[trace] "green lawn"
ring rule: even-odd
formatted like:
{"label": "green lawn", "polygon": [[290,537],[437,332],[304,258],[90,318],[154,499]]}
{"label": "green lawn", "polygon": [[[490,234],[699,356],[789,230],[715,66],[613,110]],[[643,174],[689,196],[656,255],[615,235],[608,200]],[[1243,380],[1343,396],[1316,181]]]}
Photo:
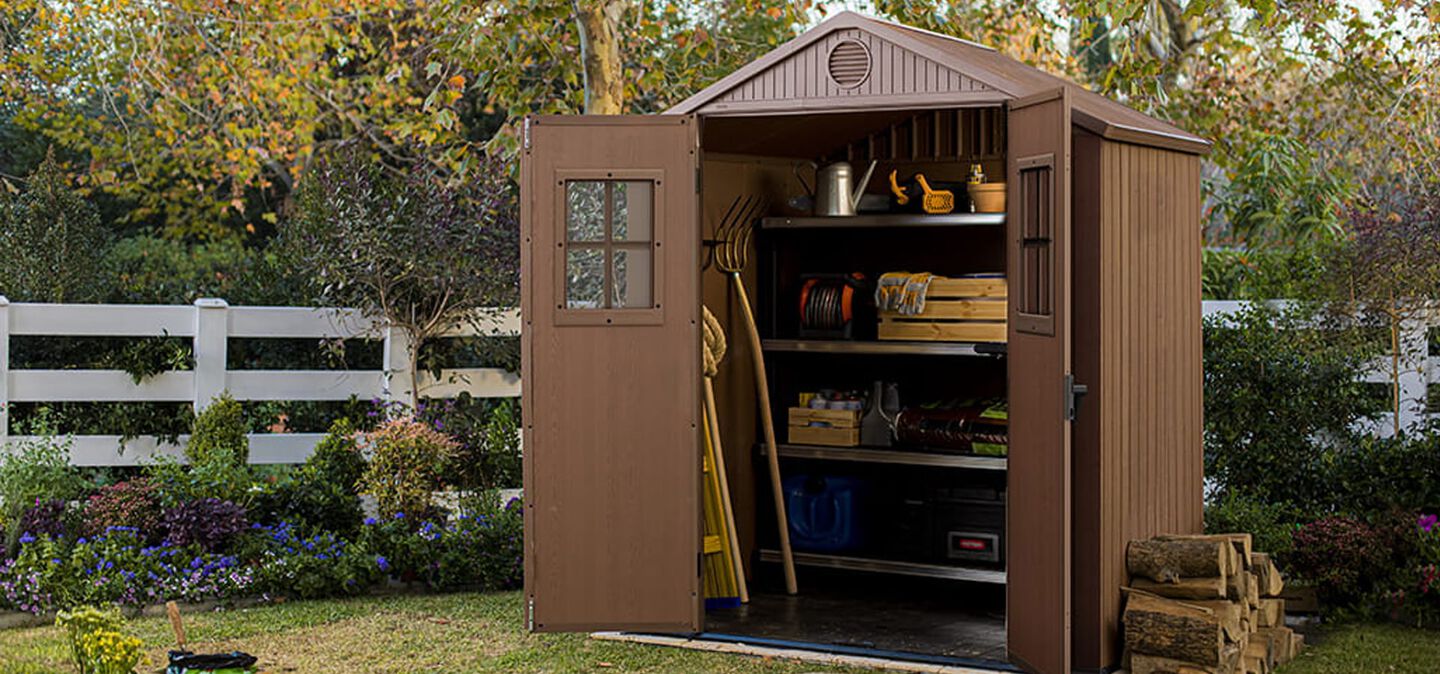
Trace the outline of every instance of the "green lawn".
{"label": "green lawn", "polygon": [[1433,674],[1440,670],[1440,632],[1410,628],[1394,625],[1365,624],[1339,627],[1322,634],[1319,645],[1306,648],[1292,663],[1278,670],[1278,674],[1353,674],[1365,672],[1378,672],[1388,674]]}
{"label": "green lawn", "polygon": [[[348,600],[298,602],[265,607],[187,616],[186,622],[193,649],[210,652],[242,650],[258,656],[266,672],[326,673],[475,672],[648,672],[781,673],[854,671],[797,663],[590,640],[581,635],[528,635],[521,629],[519,593],[357,598]],[[1440,633],[1391,625],[1357,625],[1333,629],[1278,674],[1352,674],[1371,671],[1392,674],[1431,674],[1440,670]],[[67,651],[58,631],[51,627],[0,631],[0,672],[7,674],[71,674]],[[161,666],[172,638],[165,618],[147,618],[133,621],[129,627],[150,646],[151,665],[139,671],[154,671]]]}
{"label": "green lawn", "polygon": [[[651,672],[782,673],[851,671],[797,663],[591,640],[581,635],[528,635],[522,630],[520,594],[513,593],[386,597],[302,602],[185,617],[192,650],[207,652],[245,651],[257,656],[265,672],[325,673],[478,672]],[[0,631],[0,672],[7,674],[72,673],[67,650],[55,627]],[[131,622],[130,629],[150,647],[151,666],[139,668],[142,673],[163,668],[165,653],[174,641],[165,618],[145,618]]]}

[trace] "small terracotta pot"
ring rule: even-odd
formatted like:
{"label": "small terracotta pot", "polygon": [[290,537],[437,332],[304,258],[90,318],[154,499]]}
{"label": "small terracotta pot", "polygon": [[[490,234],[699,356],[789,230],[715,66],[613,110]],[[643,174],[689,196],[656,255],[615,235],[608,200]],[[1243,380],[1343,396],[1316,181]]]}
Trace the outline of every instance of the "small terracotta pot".
{"label": "small terracotta pot", "polygon": [[967,185],[967,191],[971,200],[975,205],[975,212],[992,213],[1004,212],[1006,204],[1006,184],[1002,182],[991,182],[993,183],[971,184]]}

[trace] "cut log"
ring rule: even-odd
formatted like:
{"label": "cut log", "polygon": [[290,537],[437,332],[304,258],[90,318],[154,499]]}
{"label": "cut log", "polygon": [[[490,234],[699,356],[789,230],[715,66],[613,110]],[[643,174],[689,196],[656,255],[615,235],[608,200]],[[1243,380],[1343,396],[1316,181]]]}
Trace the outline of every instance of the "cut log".
{"label": "cut log", "polygon": [[1240,602],[1248,606],[1248,597],[1249,589],[1248,587],[1250,580],[1248,572],[1239,572],[1231,575],[1225,578],[1226,584],[1226,596],[1229,600]]}
{"label": "cut log", "polygon": [[1213,600],[1225,599],[1227,595],[1227,586],[1226,579],[1222,577],[1212,578],[1183,578],[1177,583],[1161,583],[1143,578],[1133,579],[1131,586],[1135,589],[1174,599],[1190,599]]}
{"label": "cut log", "polygon": [[1300,634],[1292,632],[1290,636],[1291,641],[1289,649],[1290,658],[1292,659],[1300,654],[1304,647],[1305,637]]}
{"label": "cut log", "polygon": [[1276,598],[1261,598],[1259,602],[1257,626],[1261,628],[1284,626],[1285,600]]}
{"label": "cut log", "polygon": [[1268,672],[1276,666],[1275,651],[1272,635],[1265,635],[1257,634],[1252,636],[1243,653],[1245,657],[1259,659],[1262,672]]}
{"label": "cut log", "polygon": [[1283,577],[1268,553],[1256,552],[1251,555],[1252,569],[1255,573],[1259,584],[1259,589],[1261,597],[1279,597],[1283,591],[1284,587]]}
{"label": "cut log", "polygon": [[1160,656],[1203,665],[1217,666],[1221,664],[1226,640],[1219,620],[1210,609],[1141,592],[1130,592],[1123,616],[1125,646],[1131,653]]}
{"label": "cut log", "polygon": [[1268,670],[1265,668],[1262,660],[1249,655],[1242,655],[1242,661],[1243,671],[1247,674],[1268,674]]}
{"label": "cut log", "polygon": [[1214,577],[1227,575],[1231,570],[1232,555],[1228,541],[1216,539],[1155,537],[1150,539],[1131,541],[1127,547],[1126,558],[1127,569],[1130,575],[1164,583],[1174,583],[1185,577]]}
{"label": "cut log", "polygon": [[1228,645],[1219,665],[1202,665],[1164,657],[1136,653],[1130,656],[1129,674],[1235,674],[1241,655],[1239,649],[1232,645]]}
{"label": "cut log", "polygon": [[1251,535],[1247,533],[1229,533],[1225,534],[1189,535],[1164,535],[1157,537],[1169,540],[1196,539],[1217,540],[1224,540],[1231,543],[1238,557],[1236,568],[1249,569],[1251,564],[1251,555],[1253,551],[1253,540]]}
{"label": "cut log", "polygon": [[1190,600],[1185,602],[1211,610],[1221,625],[1228,640],[1235,642],[1241,641],[1249,632],[1245,618],[1248,613],[1240,604],[1226,600]]}
{"label": "cut log", "polygon": [[1282,665],[1289,662],[1295,656],[1294,639],[1294,631],[1286,627],[1276,627],[1272,628],[1263,628],[1257,631],[1252,639],[1266,641],[1270,646],[1271,658],[1276,665]]}

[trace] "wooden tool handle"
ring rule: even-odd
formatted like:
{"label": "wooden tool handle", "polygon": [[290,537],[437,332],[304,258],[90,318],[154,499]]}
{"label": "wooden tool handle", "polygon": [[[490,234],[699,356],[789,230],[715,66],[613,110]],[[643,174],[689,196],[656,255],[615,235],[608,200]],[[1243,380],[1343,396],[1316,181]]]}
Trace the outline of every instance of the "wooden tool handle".
{"label": "wooden tool handle", "polygon": [[187,640],[180,612],[177,603],[169,600],[166,604],[166,609],[172,629],[174,633],[179,650],[185,650]]}
{"label": "wooden tool handle", "polygon": [[732,274],[738,294],[752,353],[763,434],[767,447],[767,459],[778,528],[787,593],[796,595],[798,591],[782,483],[765,366],[761,341],[742,278],[738,271]]}

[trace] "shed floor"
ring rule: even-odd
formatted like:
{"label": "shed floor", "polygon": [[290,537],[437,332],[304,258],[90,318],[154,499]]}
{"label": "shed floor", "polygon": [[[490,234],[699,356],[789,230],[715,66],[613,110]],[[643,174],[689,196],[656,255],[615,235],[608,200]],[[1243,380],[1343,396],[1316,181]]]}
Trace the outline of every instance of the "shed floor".
{"label": "shed floor", "polygon": [[1005,645],[1004,587],[952,581],[900,578],[875,575],[801,569],[799,596],[784,595],[783,586],[762,584],[752,589],[750,603],[739,608],[710,610],[706,615],[705,632],[833,646],[1005,663],[1007,657]]}

